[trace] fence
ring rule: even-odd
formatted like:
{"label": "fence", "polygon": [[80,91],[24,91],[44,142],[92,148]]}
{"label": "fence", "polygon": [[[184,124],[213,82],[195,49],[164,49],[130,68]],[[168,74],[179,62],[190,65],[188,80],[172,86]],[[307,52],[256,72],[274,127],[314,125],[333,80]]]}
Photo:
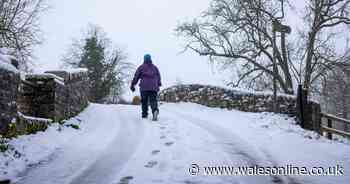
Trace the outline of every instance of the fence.
{"label": "fence", "polygon": [[307,92],[300,84],[298,88],[297,103],[296,107],[297,109],[297,115],[300,126],[305,129],[313,130],[322,135],[324,135],[325,132],[328,139],[333,139],[333,134],[339,135],[341,136],[350,138],[350,132],[339,130],[339,126],[334,125],[340,123],[344,125],[350,126],[350,120],[343,119],[330,114],[320,113],[322,109],[316,110],[313,109],[318,106],[311,105],[315,102],[308,100],[308,94]]}
{"label": "fence", "polygon": [[341,136],[350,138],[350,132],[339,130],[333,127],[333,124],[336,122],[344,124],[350,126],[350,120],[348,120],[334,116],[329,114],[321,113],[322,119],[322,120],[326,120],[326,122],[324,125],[321,120],[321,134],[326,133],[328,139],[333,139],[333,134],[339,135]]}

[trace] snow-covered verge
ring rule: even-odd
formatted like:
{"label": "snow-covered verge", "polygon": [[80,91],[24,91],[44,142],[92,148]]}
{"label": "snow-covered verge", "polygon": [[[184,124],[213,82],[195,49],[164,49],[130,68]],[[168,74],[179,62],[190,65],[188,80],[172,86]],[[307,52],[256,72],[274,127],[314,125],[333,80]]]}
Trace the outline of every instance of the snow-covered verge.
{"label": "snow-covered verge", "polygon": [[26,168],[36,164],[47,159],[50,155],[70,138],[76,132],[70,128],[63,127],[57,124],[53,124],[52,126],[48,128],[46,132],[39,132],[34,135],[27,135],[18,137],[18,138],[7,141],[3,144],[9,145],[7,151],[0,153],[0,180],[8,179],[12,179],[16,178],[19,173],[23,172]]}
{"label": "snow-covered verge", "polygon": [[[53,124],[44,132],[39,132],[33,135],[26,135],[10,140],[5,141],[8,146],[8,150],[2,153],[0,151],[0,181],[4,179],[10,179],[14,181],[28,169],[28,168],[35,167],[41,163],[49,162],[53,158],[59,154],[58,152],[64,147],[68,145],[73,145],[73,147],[77,147],[77,145],[83,142],[80,139],[92,141],[88,144],[93,145],[92,140],[103,147],[107,141],[108,143],[108,135],[101,141],[96,138],[102,135],[107,131],[113,131],[116,127],[106,126],[102,122],[100,128],[96,128],[96,122],[103,119],[103,117],[109,117],[105,115],[96,116],[97,119],[91,118],[94,114],[96,108],[104,110],[104,107],[100,107],[99,105],[91,104],[86,110],[76,117],[69,120],[63,125],[57,124]],[[91,119],[93,121],[86,121],[87,119]],[[108,114],[110,111],[103,111]],[[82,119],[86,120],[82,123]],[[75,153],[79,155],[79,152]]]}
{"label": "snow-covered verge", "polygon": [[36,164],[40,162],[45,160],[63,144],[71,138],[77,131],[67,127],[57,124],[53,124],[44,132],[38,132],[38,134],[21,136],[17,138],[10,140],[3,140],[4,144],[9,146],[6,152],[0,153],[0,180],[5,179],[14,179],[18,174],[22,172],[28,167]]}

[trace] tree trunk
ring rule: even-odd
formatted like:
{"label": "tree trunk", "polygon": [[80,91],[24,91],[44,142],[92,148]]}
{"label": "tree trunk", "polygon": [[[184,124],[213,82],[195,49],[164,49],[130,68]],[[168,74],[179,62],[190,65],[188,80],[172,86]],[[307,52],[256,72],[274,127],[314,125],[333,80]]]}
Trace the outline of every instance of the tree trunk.
{"label": "tree trunk", "polygon": [[288,94],[294,94],[293,85],[292,77],[290,73],[288,61],[286,47],[286,35],[283,31],[282,33],[281,41],[282,55],[282,59],[280,64],[285,76],[286,86],[288,88],[286,92]]}
{"label": "tree trunk", "polygon": [[309,91],[311,84],[312,67],[312,63],[314,52],[314,48],[316,37],[316,32],[312,31],[314,32],[309,33],[309,39],[308,43],[307,54],[305,70],[304,84],[304,88]]}

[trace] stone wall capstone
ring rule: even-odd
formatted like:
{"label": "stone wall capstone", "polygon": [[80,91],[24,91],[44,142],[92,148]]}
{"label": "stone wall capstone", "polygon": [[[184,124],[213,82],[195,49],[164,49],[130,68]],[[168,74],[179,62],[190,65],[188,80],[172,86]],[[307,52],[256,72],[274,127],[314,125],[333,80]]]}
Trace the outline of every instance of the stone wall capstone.
{"label": "stone wall capstone", "polygon": [[17,92],[20,81],[20,73],[15,70],[8,70],[4,68],[0,67],[0,134],[2,134],[7,131],[9,123],[10,124],[11,124],[16,116],[17,112],[16,97]]}

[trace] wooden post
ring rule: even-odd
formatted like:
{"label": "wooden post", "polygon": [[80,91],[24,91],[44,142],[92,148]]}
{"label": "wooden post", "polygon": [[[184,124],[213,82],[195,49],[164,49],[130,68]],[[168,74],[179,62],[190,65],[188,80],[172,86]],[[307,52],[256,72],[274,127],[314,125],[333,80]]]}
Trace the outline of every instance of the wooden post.
{"label": "wooden post", "polygon": [[299,122],[298,122],[302,128],[305,128],[306,126],[306,122],[307,124],[310,119],[306,118],[307,114],[306,109],[307,111],[307,91],[303,89],[302,90],[302,85],[300,85],[298,86],[297,103],[296,107],[297,109],[297,113],[299,120]]}
{"label": "wooden post", "polygon": [[274,19],[276,20],[273,20],[273,29],[272,27],[273,33],[273,109],[274,113],[278,113],[278,106],[277,89],[277,76],[278,71],[276,57],[277,57],[276,52],[277,52],[276,37],[276,25],[278,20]]}
{"label": "wooden post", "polygon": [[[327,120],[327,124],[328,128],[332,128],[332,120],[328,118]],[[331,140],[333,139],[332,133],[331,132],[327,132],[327,138]]]}
{"label": "wooden post", "polygon": [[313,126],[313,130],[319,134],[322,135],[321,126],[322,122],[321,113],[321,109],[320,105],[316,104],[312,104],[311,106],[312,108],[312,118]]}

